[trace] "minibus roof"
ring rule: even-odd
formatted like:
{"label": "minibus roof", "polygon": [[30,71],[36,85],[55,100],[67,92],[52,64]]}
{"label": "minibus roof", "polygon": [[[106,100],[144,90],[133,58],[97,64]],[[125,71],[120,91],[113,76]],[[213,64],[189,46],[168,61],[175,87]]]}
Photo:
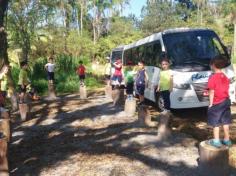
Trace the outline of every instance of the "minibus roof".
{"label": "minibus roof", "polygon": [[132,48],[136,48],[134,47],[139,46],[146,43],[151,43],[151,42],[161,38],[161,35],[173,33],[189,32],[192,31],[212,31],[212,30],[205,28],[176,28],[172,29],[168,29],[161,32],[155,33],[151,35],[137,41],[133,43],[126,45],[122,46],[124,47],[124,50]]}

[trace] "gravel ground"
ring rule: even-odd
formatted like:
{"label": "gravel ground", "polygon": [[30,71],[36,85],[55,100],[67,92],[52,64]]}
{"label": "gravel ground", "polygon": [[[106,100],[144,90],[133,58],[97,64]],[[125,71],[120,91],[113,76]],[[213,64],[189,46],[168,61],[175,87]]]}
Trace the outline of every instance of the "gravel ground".
{"label": "gravel ground", "polygon": [[[45,101],[37,102],[32,104],[32,111],[30,119],[23,123],[18,122],[17,117],[13,125],[13,135],[10,147],[9,154],[11,176],[98,176],[198,176],[198,141],[189,135],[183,132],[187,129],[185,123],[181,123],[177,120],[173,120],[173,130],[172,135],[168,140],[162,141],[157,141],[157,127],[141,127],[137,122],[137,115],[133,117],[127,117],[123,111],[123,107],[112,107],[111,100],[99,94],[92,95],[85,101],[79,100],[78,95],[74,94],[75,95],[63,96],[58,100],[50,102]],[[199,129],[204,127],[205,123],[197,121]],[[202,136],[209,135],[210,131],[205,131]]]}

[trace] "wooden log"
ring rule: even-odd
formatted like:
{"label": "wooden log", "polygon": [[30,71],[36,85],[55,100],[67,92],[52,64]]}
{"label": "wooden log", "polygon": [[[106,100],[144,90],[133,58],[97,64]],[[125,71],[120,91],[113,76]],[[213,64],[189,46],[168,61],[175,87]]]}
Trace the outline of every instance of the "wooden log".
{"label": "wooden log", "polygon": [[14,111],[18,110],[17,96],[17,94],[15,93],[11,95],[10,99],[12,107],[12,111]]}
{"label": "wooden log", "polygon": [[1,107],[0,110],[2,120],[3,119],[10,119],[9,111],[6,109]]}
{"label": "wooden log", "polygon": [[166,140],[169,136],[170,138],[171,132],[171,128],[169,126],[170,117],[170,113],[166,113],[164,114],[160,114],[158,121],[158,131],[157,129],[158,133],[157,136],[158,140]]}
{"label": "wooden log", "polygon": [[56,95],[54,85],[53,83],[49,83],[48,81],[48,98],[46,99],[56,99],[57,98]]}
{"label": "wooden log", "polygon": [[3,134],[6,138],[7,142],[9,142],[11,137],[10,126],[10,119],[0,119],[0,132],[3,133]]}
{"label": "wooden log", "polygon": [[80,99],[87,99],[87,93],[86,86],[84,85],[80,85],[80,89],[79,87],[80,93]]}
{"label": "wooden log", "polygon": [[236,145],[234,145],[230,147],[229,150],[229,164],[232,168],[236,169]]}
{"label": "wooden log", "polygon": [[8,151],[7,150],[8,146],[6,138],[2,137],[1,139],[0,137],[0,176],[9,176],[8,164],[7,153]]}
{"label": "wooden log", "polygon": [[228,147],[224,146],[220,147],[222,148],[217,148],[209,145],[208,146],[207,141],[202,141],[199,146],[199,154],[200,156],[199,161],[199,165],[200,175],[203,176],[229,176],[230,169],[229,164],[229,151]]}
{"label": "wooden log", "polygon": [[112,93],[113,105],[123,105],[124,103],[124,89],[123,89],[116,88],[112,90]]}
{"label": "wooden log", "polygon": [[19,109],[22,122],[23,121],[24,121],[28,118],[29,114],[29,108],[28,104],[24,103],[20,104],[19,105]]}
{"label": "wooden log", "polygon": [[126,115],[130,117],[134,116],[134,115],[136,111],[136,100],[134,98],[130,99],[132,100],[126,99],[125,104],[125,108],[124,108]]}
{"label": "wooden log", "polygon": [[152,126],[150,111],[149,112],[148,106],[144,105],[140,105],[138,109],[138,121],[141,126]]}
{"label": "wooden log", "polygon": [[105,90],[105,94],[107,98],[112,98],[112,86],[110,85],[106,85]]}

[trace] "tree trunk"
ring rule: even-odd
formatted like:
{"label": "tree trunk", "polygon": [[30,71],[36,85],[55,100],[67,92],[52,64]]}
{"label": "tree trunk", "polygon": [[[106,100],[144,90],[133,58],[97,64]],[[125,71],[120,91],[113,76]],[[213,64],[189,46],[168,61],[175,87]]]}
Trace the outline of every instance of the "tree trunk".
{"label": "tree trunk", "polygon": [[95,45],[96,43],[97,38],[96,35],[96,15],[97,17],[96,9],[96,5],[94,0],[94,5],[93,9],[94,7],[94,12],[93,25],[93,41]]}
{"label": "tree trunk", "polygon": [[82,37],[83,29],[83,12],[85,3],[84,0],[82,0],[81,4],[79,5],[81,5],[80,14],[80,33]]}
{"label": "tree trunk", "polygon": [[[8,0],[0,0],[0,63],[1,63],[0,67],[1,69],[4,64],[8,65],[9,63],[7,51],[7,35],[4,29],[4,20],[5,12],[7,8],[8,4]],[[10,91],[11,89],[13,93],[14,91],[14,86],[12,77],[11,72],[8,72],[8,77]],[[16,106],[12,106],[13,109],[17,109],[17,101],[16,103],[12,103],[13,105],[16,104]]]}
{"label": "tree trunk", "polygon": [[5,13],[7,9],[8,4],[8,0],[0,0],[0,65],[1,63],[0,68],[2,68],[4,64],[8,64],[9,62],[8,63],[7,47],[7,35],[4,28],[4,21]]}
{"label": "tree trunk", "polygon": [[233,51],[233,56],[235,59],[236,55],[236,22],[235,20],[234,27],[234,38]]}

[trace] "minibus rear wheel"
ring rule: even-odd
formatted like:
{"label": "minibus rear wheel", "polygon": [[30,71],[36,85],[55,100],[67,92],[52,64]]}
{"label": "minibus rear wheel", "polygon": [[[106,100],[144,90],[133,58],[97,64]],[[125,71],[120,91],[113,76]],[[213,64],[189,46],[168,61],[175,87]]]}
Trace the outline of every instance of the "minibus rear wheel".
{"label": "minibus rear wheel", "polygon": [[164,101],[162,96],[158,93],[156,93],[155,98],[156,101],[155,102],[156,107],[158,111],[163,111],[164,109]]}

